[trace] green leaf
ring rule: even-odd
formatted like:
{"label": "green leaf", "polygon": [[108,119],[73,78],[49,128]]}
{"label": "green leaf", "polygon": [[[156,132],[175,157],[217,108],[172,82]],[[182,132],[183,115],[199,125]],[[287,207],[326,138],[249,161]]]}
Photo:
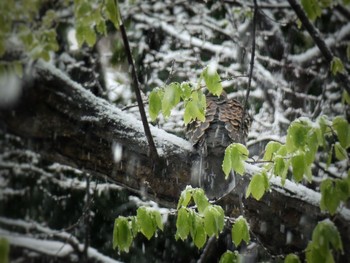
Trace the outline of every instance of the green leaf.
{"label": "green leaf", "polygon": [[204,112],[200,110],[198,103],[195,101],[191,100],[186,103],[184,115],[184,124],[186,125],[191,121],[197,119],[203,122],[205,121],[205,117]]}
{"label": "green leaf", "polygon": [[308,263],[316,263],[320,262],[325,263],[333,263],[335,262],[332,254],[330,250],[323,250],[316,248],[309,244],[307,248],[306,249],[306,258]]}
{"label": "green leaf", "polygon": [[256,200],[260,200],[264,194],[267,189],[269,188],[269,184],[267,176],[265,171],[263,171],[259,174],[255,174],[252,178],[248,186],[246,193],[246,199],[251,193]]}
{"label": "green leaf", "polygon": [[337,159],[341,161],[347,159],[348,159],[347,151],[343,148],[339,142],[336,142],[334,146],[335,151],[335,155]]}
{"label": "green leaf", "polygon": [[154,221],[155,221],[158,228],[163,231],[164,227],[162,220],[162,218],[160,212],[157,210],[152,210],[151,213],[152,216]]}
{"label": "green leaf", "polygon": [[96,34],[94,29],[90,27],[85,27],[84,30],[85,40],[87,44],[91,47],[96,43]]}
{"label": "green leaf", "polygon": [[286,145],[288,152],[292,152],[298,149],[302,149],[306,144],[308,139],[307,135],[310,128],[306,124],[306,123],[299,120],[295,120],[289,127],[287,131],[286,144]]}
{"label": "green leaf", "polygon": [[120,216],[115,220],[113,234],[113,248],[114,250],[117,246],[120,251],[123,251],[128,252],[130,246],[132,242],[132,233],[127,218]]}
{"label": "green leaf", "polygon": [[282,145],[282,144],[278,142],[271,141],[266,145],[265,149],[265,153],[263,159],[263,160],[268,161],[274,160],[273,159],[273,158]]}
{"label": "green leaf", "polygon": [[113,23],[116,29],[119,29],[120,23],[121,25],[121,20],[119,8],[118,0],[106,0],[106,6],[107,16]]}
{"label": "green leaf", "polygon": [[238,263],[239,261],[238,253],[236,251],[234,252],[227,250],[220,258],[220,259],[219,263]]}
{"label": "green leaf", "polygon": [[224,213],[223,209],[219,206],[214,205],[212,206],[208,206],[205,210],[203,214],[204,214],[204,227],[206,232],[208,236],[212,236],[214,235],[217,237],[222,230],[224,226]]}
{"label": "green leaf", "polygon": [[192,91],[191,84],[187,82],[182,82],[180,86],[181,90],[181,98],[184,100],[189,99],[191,96]]}
{"label": "green leaf", "polygon": [[334,57],[331,62],[330,69],[333,76],[334,74],[334,76],[338,74],[339,73],[343,73],[345,70],[344,66],[342,62],[338,57]]}
{"label": "green leaf", "polygon": [[139,227],[142,234],[149,240],[151,239],[151,238],[154,234],[156,230],[156,223],[152,217],[152,216],[149,210],[145,207],[139,207],[137,210],[137,222],[139,223]]}
{"label": "green leaf", "polygon": [[133,216],[129,217],[130,221],[129,225],[130,225],[132,233],[132,236],[135,237],[136,237],[136,236],[140,230],[139,227],[139,225],[137,221],[137,217],[136,216]]}
{"label": "green leaf", "polygon": [[220,96],[223,90],[221,83],[221,79],[218,73],[214,70],[209,69],[209,67],[207,67],[203,70],[202,75],[202,76],[204,79],[207,89],[214,95]]}
{"label": "green leaf", "polygon": [[282,185],[284,185],[287,176],[289,164],[289,161],[284,159],[283,157],[279,157],[279,156],[275,158],[274,165],[274,173],[276,176],[280,176],[282,181]]}
{"label": "green leaf", "polygon": [[191,121],[196,119],[203,122],[205,121],[205,120],[206,99],[204,95],[201,91],[194,91],[190,94],[190,98],[186,100],[185,107],[184,118],[184,122],[186,125]]}
{"label": "green leaf", "polygon": [[236,172],[241,175],[243,175],[245,171],[245,166],[244,161],[248,159],[249,152],[246,147],[242,144],[238,143],[233,143],[227,147],[225,151],[225,154],[222,166],[222,168],[227,178],[232,168],[235,172]]}
{"label": "green leaf", "polygon": [[154,90],[150,93],[149,98],[149,114],[151,118],[152,121],[154,121],[157,117],[160,111],[161,111],[162,105],[161,99],[157,90]]}
{"label": "green leaf", "polygon": [[320,249],[324,251],[330,250],[332,248],[339,251],[343,251],[343,247],[340,235],[338,230],[334,223],[328,219],[326,219],[318,223],[313,232],[312,237],[313,246],[318,249]]}
{"label": "green leaf", "polygon": [[0,57],[2,57],[5,53],[6,50],[5,45],[5,40],[0,38]]}
{"label": "green leaf", "polygon": [[322,10],[318,2],[318,0],[301,0],[301,3],[309,19],[313,21],[322,14]]}
{"label": "green leaf", "polygon": [[192,217],[191,219],[190,214],[187,209],[188,208],[182,207],[178,210],[178,212],[176,224],[177,231],[175,236],[176,240],[179,238],[181,238],[181,240],[185,240],[187,237],[190,231],[190,227],[192,223]]}
{"label": "green leaf", "polygon": [[348,44],[347,47],[346,52],[348,61],[349,59],[350,61],[350,44]]}
{"label": "green leaf", "polygon": [[204,226],[204,218],[199,215],[196,213],[194,213],[192,226],[191,229],[191,236],[195,245],[199,249],[203,247],[207,239],[207,237]]}
{"label": "green leaf", "polygon": [[301,153],[292,157],[291,160],[293,172],[293,177],[296,182],[300,182],[303,178],[304,172],[305,174],[306,166],[307,166],[305,160],[305,154],[301,152]]}
{"label": "green leaf", "polygon": [[335,185],[331,179],[325,179],[321,184],[320,188],[321,192],[321,197],[320,206],[321,210],[328,210],[332,216],[335,213],[340,203],[340,200],[338,194],[336,190]]}
{"label": "green leaf", "polygon": [[246,242],[247,245],[250,239],[249,230],[249,226],[246,220],[246,219],[241,216],[238,218],[237,219],[232,227],[232,240],[235,245],[235,246],[239,246],[242,241],[242,240]]}
{"label": "green leaf", "polygon": [[340,143],[343,148],[347,149],[350,145],[350,124],[342,117],[338,116],[333,119],[332,127],[336,132]]}
{"label": "green leaf", "polygon": [[299,263],[301,262],[298,256],[294,254],[288,254],[284,261],[284,263]]}
{"label": "green leaf", "polygon": [[225,151],[224,159],[223,161],[222,168],[226,176],[227,178],[232,169],[231,154],[231,150],[228,146]]}
{"label": "green leaf", "polygon": [[164,94],[162,100],[162,110],[164,117],[169,117],[170,115],[171,110],[180,102],[180,96],[181,92],[179,83],[174,82],[169,85],[165,87]]}
{"label": "green leaf", "polygon": [[23,67],[22,63],[18,61],[14,61],[13,64],[15,73],[18,77],[22,78],[23,76]]}
{"label": "green leaf", "polygon": [[[350,96],[348,92],[344,89],[342,95],[342,103],[345,104],[350,105]],[[0,54],[1,56],[1,51]]]}
{"label": "green leaf", "polygon": [[189,203],[191,199],[193,190],[195,190],[190,186],[189,185],[185,187],[187,188],[181,192],[180,198],[178,203],[177,208],[178,209],[182,206],[186,207]]}
{"label": "green leaf", "polygon": [[199,212],[199,213],[203,213],[206,208],[210,205],[208,199],[205,195],[204,190],[200,188],[195,189],[195,190],[193,194],[193,198]]}
{"label": "green leaf", "polygon": [[4,238],[0,237],[0,262],[4,263],[8,263],[9,261],[9,256],[10,246],[8,240]]}
{"label": "green leaf", "polygon": [[345,202],[346,201],[347,201],[350,196],[350,177],[344,179],[340,179],[335,181],[336,185],[337,194],[338,194],[340,200]]}

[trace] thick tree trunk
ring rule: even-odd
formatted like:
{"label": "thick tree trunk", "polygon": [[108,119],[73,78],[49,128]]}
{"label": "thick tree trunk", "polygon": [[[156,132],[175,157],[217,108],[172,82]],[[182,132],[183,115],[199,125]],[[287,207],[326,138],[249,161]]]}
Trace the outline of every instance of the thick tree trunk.
{"label": "thick tree trunk", "polygon": [[[46,159],[88,171],[90,174],[108,179],[115,183],[138,193],[147,193],[149,197],[166,206],[175,206],[181,192],[190,183],[191,161],[193,153],[191,145],[186,141],[156,128],[151,128],[160,157],[160,163],[152,163],[148,155],[148,147],[141,122],[105,101],[95,96],[67,78],[64,74],[49,64],[38,63],[35,68],[35,76],[30,85],[25,86],[19,102],[12,109],[0,109],[0,127],[9,133],[15,134],[28,142],[28,146],[38,152]],[[218,201],[226,211],[226,215],[237,216],[241,211],[250,223],[252,233],[272,254],[284,254],[305,249],[314,227],[324,216],[314,199],[310,200],[303,195],[312,194],[318,198],[318,194],[301,186],[284,189],[277,183],[272,183],[271,192],[265,195],[260,202],[250,198],[241,198],[249,178],[245,178],[233,192]],[[350,240],[350,221],[349,210],[344,208],[335,219],[337,225],[342,236],[345,252],[344,258],[350,258],[349,244]],[[122,159],[116,164],[113,153],[115,145],[122,146]]]}

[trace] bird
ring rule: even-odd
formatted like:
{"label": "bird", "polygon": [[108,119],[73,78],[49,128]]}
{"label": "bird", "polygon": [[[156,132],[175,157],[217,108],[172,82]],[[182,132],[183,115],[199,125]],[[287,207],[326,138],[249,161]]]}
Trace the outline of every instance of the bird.
{"label": "bird", "polygon": [[[222,163],[224,158],[225,150],[231,143],[238,143],[245,144],[252,119],[248,112],[244,113],[244,108],[238,100],[228,98],[224,90],[220,96],[215,96],[210,93],[206,97],[206,102],[205,121],[194,120],[187,125],[186,137],[192,144],[196,150],[197,154],[193,161],[191,175],[191,183],[196,186],[202,187],[209,199],[219,199],[232,190],[236,185],[236,176],[232,170],[227,180],[222,169]],[[243,113],[244,115],[243,125],[242,122]]]}

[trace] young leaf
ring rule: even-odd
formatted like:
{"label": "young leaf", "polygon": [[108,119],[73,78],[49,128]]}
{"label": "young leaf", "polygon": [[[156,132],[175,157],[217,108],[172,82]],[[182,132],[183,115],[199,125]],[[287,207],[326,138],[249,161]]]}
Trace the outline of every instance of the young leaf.
{"label": "young leaf", "polygon": [[339,251],[343,251],[343,247],[340,235],[338,230],[334,223],[328,219],[326,219],[318,223],[313,232],[312,237],[312,241],[314,246],[319,249],[324,250],[329,250],[332,248]]}
{"label": "young leaf", "polygon": [[299,154],[292,157],[291,160],[293,172],[293,177],[296,182],[300,182],[303,178],[306,168],[305,155],[304,153],[299,153]]}
{"label": "young leaf", "polygon": [[261,174],[255,174],[252,178],[248,186],[246,193],[246,199],[251,193],[256,200],[260,200],[263,195],[268,188],[269,187],[269,183],[267,177],[266,172],[263,171]]}
{"label": "young leaf", "polygon": [[249,231],[249,227],[247,222],[246,219],[241,216],[236,220],[236,221],[232,227],[231,236],[232,236],[232,240],[235,245],[235,246],[239,246],[243,239],[247,245],[250,239]]}
{"label": "young leaf", "polygon": [[191,236],[195,245],[196,245],[198,249],[202,248],[204,245],[206,241],[207,237],[204,227],[204,218],[199,215],[195,213],[193,219],[193,220],[192,226],[190,231],[191,232]]}
{"label": "young leaf", "polygon": [[[223,162],[222,167],[224,172],[227,178],[232,168],[235,172],[236,172],[241,175],[243,175],[245,171],[245,168],[244,161],[248,158],[249,152],[245,146],[239,143],[233,143],[227,147],[225,151],[224,161]],[[230,158],[229,160],[226,158]]]}
{"label": "young leaf", "polygon": [[191,84],[187,82],[182,82],[180,86],[181,90],[181,98],[184,100],[189,99],[191,95],[192,90],[191,85]]}
{"label": "young leaf", "polygon": [[332,125],[333,128],[336,132],[340,143],[343,148],[346,149],[350,146],[350,124],[342,117],[338,116],[334,118]]}
{"label": "young leaf", "polygon": [[187,187],[186,185],[186,189],[181,192],[180,198],[178,203],[177,208],[178,209],[182,206],[186,207],[189,203],[191,199],[192,195],[193,189],[192,187],[188,185]]}
{"label": "young leaf", "polygon": [[325,179],[321,184],[320,188],[321,192],[321,197],[320,206],[321,210],[328,210],[332,216],[335,213],[340,203],[340,201],[337,192],[335,188],[335,185],[331,179]]}
{"label": "young leaf", "polygon": [[322,14],[322,10],[317,0],[301,0],[301,3],[309,19],[313,21]]}
{"label": "young leaf", "polygon": [[216,70],[209,69],[209,67],[207,67],[203,70],[202,74],[202,78],[203,77],[208,90],[214,95],[220,96],[223,90],[221,83],[221,80],[219,75],[216,71]]}
{"label": "young leaf", "polygon": [[226,176],[227,178],[229,174],[230,173],[232,168],[231,155],[231,147],[227,147],[225,151],[224,159],[223,161],[222,168]]}
{"label": "young leaf", "polygon": [[190,231],[190,227],[192,223],[192,219],[189,212],[186,207],[181,207],[178,211],[177,219],[176,224],[177,231],[175,237],[176,239],[181,238],[181,240],[185,240],[187,237]]}
{"label": "young leaf", "polygon": [[210,206],[208,199],[205,195],[204,190],[200,188],[197,189],[196,188],[193,194],[193,198],[196,205],[199,213],[203,213],[205,209],[206,209],[209,204]]}
{"label": "young leaf", "polygon": [[308,131],[310,128],[305,124],[307,123],[302,122],[298,119],[299,120],[294,121],[289,127],[287,131],[286,144],[286,145],[288,152],[292,152],[296,150],[301,149],[306,145],[308,137],[307,138]]}
{"label": "young leaf", "polygon": [[175,83],[172,83],[166,87],[165,86],[164,94],[162,100],[162,110],[164,117],[169,117],[170,115],[171,109],[175,107],[178,104],[180,100],[180,96],[181,92],[179,83],[173,82]]}
{"label": "young leaf", "polygon": [[150,212],[146,207],[139,207],[137,210],[137,222],[139,223],[139,227],[142,234],[149,240],[151,239],[151,238],[154,234],[156,230],[156,221],[155,223]]}
{"label": "young leaf", "polygon": [[281,157],[277,156],[275,159],[274,166],[274,173],[276,176],[280,176],[282,181],[282,185],[284,185],[287,175],[289,165],[289,161],[284,159],[285,158]]}
{"label": "young leaf", "polygon": [[340,179],[336,180],[335,182],[336,186],[335,187],[338,194],[340,200],[345,202],[350,196],[350,177],[342,179]]}
{"label": "young leaf", "polygon": [[152,210],[150,211],[152,216],[152,217],[156,224],[156,225],[159,229],[163,231],[164,226],[163,225],[162,218],[160,212],[157,210]]}
{"label": "young leaf", "polygon": [[10,248],[8,240],[4,238],[0,237],[0,262],[7,263],[9,262],[9,252]]}
{"label": "young leaf", "polygon": [[330,68],[331,70],[332,75],[334,75],[334,76],[338,74],[339,73],[343,73],[345,70],[344,66],[342,62],[338,57],[334,57],[332,61],[331,62]]}
{"label": "young leaf", "polygon": [[347,151],[343,148],[339,142],[336,142],[334,146],[335,151],[335,155],[337,159],[341,161],[347,159],[348,159]]}
{"label": "young leaf", "polygon": [[298,256],[294,254],[288,254],[284,261],[284,263],[299,263],[301,262]]}
{"label": "young leaf", "polygon": [[266,145],[265,149],[265,153],[263,159],[263,160],[268,161],[274,160],[273,159],[274,155],[275,155],[282,145],[282,144],[278,142],[271,141]]}
{"label": "young leaf", "polygon": [[234,252],[228,250],[228,251],[225,252],[220,258],[220,259],[219,263],[236,263],[240,262],[239,260],[239,256],[237,252],[236,251]]}
{"label": "young leaf", "polygon": [[150,116],[152,121],[154,121],[157,117],[162,107],[162,104],[161,99],[157,90],[154,90],[150,93],[149,98],[149,114]]}
{"label": "young leaf", "polygon": [[120,13],[119,9],[118,0],[106,0],[106,7],[107,15],[108,19],[112,21],[116,29],[120,29],[119,28],[121,21]]}
{"label": "young leaf", "polygon": [[[350,96],[348,92],[344,89],[342,95],[342,103],[345,104],[350,105]],[[349,48],[349,52],[350,52],[350,48]],[[347,46],[350,47],[350,43],[349,46]],[[0,53],[1,55],[1,51]],[[350,61],[350,58],[349,59]]]}
{"label": "young leaf", "polygon": [[208,236],[212,236],[214,235],[217,237],[222,230],[224,225],[224,213],[221,207],[220,206],[212,205],[214,206],[209,206],[205,209],[204,214],[204,227],[206,232]]}
{"label": "young leaf", "polygon": [[130,246],[132,242],[132,235],[130,227],[127,218],[120,216],[115,220],[113,234],[113,248],[114,250],[117,246],[120,251],[123,251],[128,252]]}

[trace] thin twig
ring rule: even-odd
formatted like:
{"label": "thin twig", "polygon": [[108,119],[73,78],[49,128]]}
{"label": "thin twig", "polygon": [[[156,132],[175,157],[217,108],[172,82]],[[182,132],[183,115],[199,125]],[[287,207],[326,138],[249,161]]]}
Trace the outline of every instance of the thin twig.
{"label": "thin twig", "polygon": [[[308,18],[306,14],[300,5],[295,1],[297,0],[288,0],[289,3],[292,8],[300,20],[307,31],[310,35],[322,54],[326,60],[329,64],[331,63],[334,57],[334,55],[321,37],[319,32],[312,24]],[[336,77],[343,85],[347,92],[350,94],[350,90],[349,79],[347,75],[343,73],[338,73]]]}
{"label": "thin twig", "polygon": [[[155,161],[159,158],[153,139],[147,119],[144,106],[141,95],[139,83],[133,58],[132,56],[130,47],[128,39],[124,25],[122,21],[121,14],[120,15],[120,27],[119,27],[122,37],[128,61],[130,68],[133,81],[133,87],[135,92],[141,118],[143,125],[145,133],[150,149],[150,155],[153,161]],[[119,10],[116,11],[119,12]]]}
{"label": "thin twig", "polygon": [[256,23],[258,11],[258,7],[257,2],[258,1],[254,0],[254,12],[253,16],[252,35],[252,47],[250,64],[250,68],[249,75],[248,84],[244,105],[241,123],[240,130],[243,131],[245,116],[246,118],[246,114],[248,107],[248,100],[250,92],[254,65],[255,54],[256,40],[255,42],[256,32]]}

